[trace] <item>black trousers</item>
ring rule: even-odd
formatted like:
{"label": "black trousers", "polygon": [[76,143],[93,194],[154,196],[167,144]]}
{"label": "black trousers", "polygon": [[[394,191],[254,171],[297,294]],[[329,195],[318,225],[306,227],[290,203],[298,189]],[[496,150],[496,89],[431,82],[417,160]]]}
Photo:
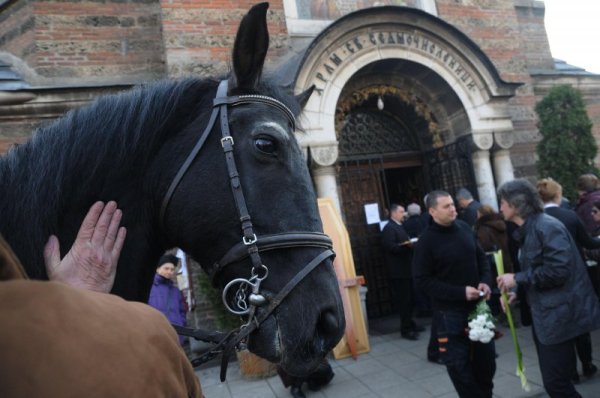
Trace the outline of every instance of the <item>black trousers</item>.
{"label": "black trousers", "polygon": [[398,309],[401,320],[401,333],[406,333],[410,331],[415,327],[415,323],[413,319],[414,301],[414,296],[412,280],[411,278],[392,278],[392,293]]}
{"label": "black trousers", "polygon": [[430,334],[427,350],[427,358],[430,360],[437,360],[440,356],[438,338],[437,333],[437,329],[435,321],[435,315],[432,319]]}
{"label": "black trousers", "polygon": [[[575,338],[575,345],[576,351],[580,361],[581,361],[582,365],[586,365],[592,363],[592,348],[591,337],[590,333],[586,333]],[[576,360],[575,362],[575,368],[576,366]]]}
{"label": "black trousers", "polygon": [[573,363],[575,363],[574,338],[561,343],[548,345],[542,344],[538,339],[535,330],[532,328],[533,337],[538,355],[539,363],[543,381],[544,388],[551,398],[581,398],[581,395],[576,391],[571,379],[573,368]]}
{"label": "black trousers", "polygon": [[440,355],[446,366],[449,375],[460,398],[491,398],[493,389],[493,378],[496,370],[495,353],[495,345],[493,340],[486,344],[470,341],[465,332],[467,321],[468,313],[460,311],[439,311],[434,312],[434,322],[436,326]]}

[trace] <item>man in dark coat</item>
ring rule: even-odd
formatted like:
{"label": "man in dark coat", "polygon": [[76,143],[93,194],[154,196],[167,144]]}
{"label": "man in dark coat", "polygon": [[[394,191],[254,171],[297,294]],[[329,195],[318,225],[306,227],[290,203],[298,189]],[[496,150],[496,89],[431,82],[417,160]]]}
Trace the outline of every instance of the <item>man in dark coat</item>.
{"label": "man in dark coat", "polygon": [[[585,262],[585,258],[583,248],[590,249],[596,249],[600,248],[600,239],[594,238],[586,231],[585,226],[574,211],[560,206],[562,195],[562,186],[557,182],[549,178],[545,178],[537,181],[537,189],[541,199],[544,203],[544,212],[556,218],[566,227],[574,241],[581,256]],[[597,368],[592,362],[592,346],[590,333],[584,333],[576,338],[575,343],[576,350],[582,365],[583,373],[587,378],[597,372]],[[593,267],[586,267],[590,280],[595,289],[594,283],[597,276],[597,265]],[[579,376],[577,372],[576,364],[574,362],[573,381],[579,381]]]}
{"label": "man in dark coat", "polygon": [[481,205],[478,201],[474,200],[474,199],[470,191],[465,188],[460,188],[456,194],[457,201],[461,211],[459,215],[459,219],[465,222],[470,226],[473,227],[477,219],[477,211]]}
{"label": "man in dark coat", "polygon": [[[600,307],[585,270],[585,266],[573,239],[564,225],[559,221],[543,212],[543,206],[535,187],[525,179],[517,179],[503,184],[498,190],[498,195],[501,200],[501,209],[505,219],[515,222],[520,227],[515,234],[520,243],[519,261],[522,271],[515,273],[507,273],[497,278],[498,287],[505,291],[519,287],[519,292],[524,292],[531,311],[533,324],[532,329],[534,341],[537,349],[544,387],[551,397],[581,397],[575,389],[571,380],[574,355],[573,345],[576,337],[600,328]],[[514,294],[510,301],[514,301]]]}
{"label": "man in dark coat", "polygon": [[403,222],[403,226],[410,238],[418,238],[422,232],[425,228],[423,220],[421,216],[421,207],[416,203],[412,203],[407,206],[407,210],[408,218]]}
{"label": "man in dark coat", "polygon": [[414,305],[411,267],[412,261],[412,243],[402,224],[405,214],[405,208],[397,204],[390,205],[390,218],[382,232],[382,245],[385,251],[386,262],[390,270],[392,281],[392,294],[399,309],[401,320],[401,336],[410,340],[416,340],[418,337],[418,331],[422,331],[423,327],[418,327],[414,321],[412,314]]}

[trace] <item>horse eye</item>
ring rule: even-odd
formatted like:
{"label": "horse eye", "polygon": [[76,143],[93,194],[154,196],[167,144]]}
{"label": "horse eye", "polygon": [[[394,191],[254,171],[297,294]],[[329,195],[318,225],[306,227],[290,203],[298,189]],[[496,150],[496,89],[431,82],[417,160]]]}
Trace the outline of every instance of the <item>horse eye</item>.
{"label": "horse eye", "polygon": [[277,145],[275,141],[273,139],[265,137],[257,137],[254,142],[257,149],[263,153],[271,155],[276,153],[277,149]]}

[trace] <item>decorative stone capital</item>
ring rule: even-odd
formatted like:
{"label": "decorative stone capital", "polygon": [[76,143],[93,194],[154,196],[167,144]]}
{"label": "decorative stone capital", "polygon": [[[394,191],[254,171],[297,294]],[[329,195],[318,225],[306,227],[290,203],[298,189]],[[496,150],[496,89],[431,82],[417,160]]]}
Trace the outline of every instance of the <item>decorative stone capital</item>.
{"label": "decorative stone capital", "polygon": [[510,131],[504,131],[494,132],[494,141],[499,148],[504,149],[508,149],[512,147],[514,143],[514,134],[512,130]]}
{"label": "decorative stone capital", "polygon": [[336,161],[338,157],[338,149],[337,145],[327,145],[323,146],[310,146],[310,153],[312,158],[315,163],[321,166],[329,166],[333,165]]}
{"label": "decorative stone capital", "polygon": [[472,136],[473,137],[473,141],[477,148],[478,149],[483,150],[487,150],[491,149],[494,143],[494,141],[492,133],[478,133],[474,132]]}

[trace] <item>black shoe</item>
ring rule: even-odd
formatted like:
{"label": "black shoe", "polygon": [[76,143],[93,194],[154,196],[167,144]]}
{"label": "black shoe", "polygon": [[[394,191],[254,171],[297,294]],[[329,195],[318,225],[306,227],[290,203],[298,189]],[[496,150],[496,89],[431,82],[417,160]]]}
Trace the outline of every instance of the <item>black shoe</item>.
{"label": "black shoe", "polygon": [[584,376],[589,377],[593,376],[597,371],[598,369],[594,364],[590,363],[583,365],[583,372]]}
{"label": "black shoe", "polygon": [[296,386],[292,386],[290,391],[293,398],[306,398],[306,397],[301,388],[301,387]]}
{"label": "black shoe", "polygon": [[423,332],[425,331],[425,327],[424,327],[420,325],[414,325],[413,327],[413,331],[418,333],[419,332]]}
{"label": "black shoe", "polygon": [[402,337],[409,340],[418,340],[418,334],[414,331],[410,331],[402,333],[401,334]]}
{"label": "black shoe", "polygon": [[443,360],[439,357],[428,357],[428,361],[437,364],[442,365],[444,364]]}

